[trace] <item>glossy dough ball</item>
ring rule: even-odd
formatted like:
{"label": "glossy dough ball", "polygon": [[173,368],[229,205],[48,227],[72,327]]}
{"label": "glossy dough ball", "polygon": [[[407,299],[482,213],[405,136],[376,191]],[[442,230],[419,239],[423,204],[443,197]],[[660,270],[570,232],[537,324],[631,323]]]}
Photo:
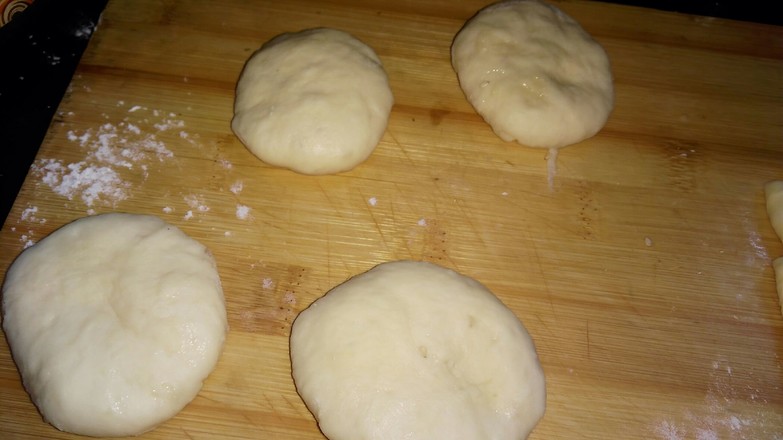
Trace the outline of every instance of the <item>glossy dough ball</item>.
{"label": "glossy dough ball", "polygon": [[173,416],[194,398],[219,358],[227,329],[226,315],[221,285],[213,258],[206,248],[176,228],[153,216],[125,214],[106,214],[80,219],[63,227],[22,253],[9,269],[3,288],[3,326],[26,389],[45,419],[60,430],[91,436],[124,436],[141,434]]}
{"label": "glossy dough ball", "polygon": [[506,141],[516,141],[526,146],[554,149],[576,143],[594,135],[603,127],[613,107],[613,82],[608,57],[603,49],[577,22],[555,7],[537,0],[511,0],[492,5],[478,12],[455,37],[452,47],[452,63],[467,99],[500,138]]}
{"label": "glossy dough ball", "polygon": [[532,340],[518,318],[488,290],[473,279],[430,263],[402,261],[383,264],[336,287],[301,313],[294,322],[290,344],[293,374],[297,389],[325,435],[332,440],[364,439],[369,440],[430,440],[434,439],[467,440],[519,440],[525,438],[543,415],[545,406],[545,383]]}

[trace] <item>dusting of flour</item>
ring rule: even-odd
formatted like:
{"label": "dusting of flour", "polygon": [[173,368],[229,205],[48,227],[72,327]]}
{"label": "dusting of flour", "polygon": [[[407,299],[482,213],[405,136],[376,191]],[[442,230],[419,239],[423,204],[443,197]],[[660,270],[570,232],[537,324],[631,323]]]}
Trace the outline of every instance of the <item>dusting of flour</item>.
{"label": "dusting of flour", "polygon": [[[78,145],[84,156],[80,161],[68,161],[57,158],[40,158],[31,165],[32,175],[40,179],[37,184],[46,185],[55,193],[69,200],[80,200],[92,213],[95,206],[105,206],[116,207],[118,203],[131,196],[131,175],[139,176],[132,180],[145,181],[149,174],[149,164],[160,163],[173,159],[174,155],[163,140],[166,132],[181,133],[185,125],[184,121],[176,118],[176,114],[136,105],[127,108],[127,116],[118,122],[107,122],[82,130],[71,130],[67,132],[67,141]],[[118,107],[125,107],[124,101],[118,101]]]}
{"label": "dusting of flour", "polygon": [[[736,389],[732,384],[732,377],[734,370],[725,359],[719,359],[712,362],[710,376],[711,381],[702,406],[684,412],[677,417],[668,417],[659,419],[652,424],[651,430],[655,438],[662,440],[753,440],[758,439],[783,440],[783,414],[776,414],[766,406],[767,400],[761,396],[766,390],[751,388]],[[750,408],[742,408],[746,400],[751,402]]]}
{"label": "dusting of flour", "polygon": [[238,204],[236,208],[236,217],[241,220],[245,220],[249,218],[250,214],[250,207],[246,206],[247,205]]}

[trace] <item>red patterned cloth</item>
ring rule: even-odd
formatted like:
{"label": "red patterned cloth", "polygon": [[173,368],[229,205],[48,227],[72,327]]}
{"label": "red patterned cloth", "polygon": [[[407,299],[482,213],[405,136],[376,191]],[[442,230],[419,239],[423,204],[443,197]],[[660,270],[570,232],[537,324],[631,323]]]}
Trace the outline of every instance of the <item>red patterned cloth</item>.
{"label": "red patterned cloth", "polygon": [[7,23],[17,14],[25,10],[35,0],[0,0],[0,28]]}

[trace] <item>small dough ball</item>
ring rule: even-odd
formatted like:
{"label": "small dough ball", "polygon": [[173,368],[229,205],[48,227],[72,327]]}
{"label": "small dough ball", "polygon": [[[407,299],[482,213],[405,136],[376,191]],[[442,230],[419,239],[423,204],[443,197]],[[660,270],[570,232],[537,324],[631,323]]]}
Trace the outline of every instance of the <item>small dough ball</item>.
{"label": "small dough ball", "polygon": [[289,168],[299,173],[315,175],[336,173],[352,169],[370,155],[382,137],[386,127],[393,100],[387,77],[380,60],[371,48],[347,33],[333,29],[320,28],[280,35],[263,45],[248,61],[238,81],[232,126],[234,132],[253,154],[271,165]]}
{"label": "small dough ball", "polygon": [[526,438],[543,415],[545,407],[545,382],[532,339],[518,318],[486,288],[475,280],[433,264],[421,262],[401,261],[383,264],[336,287],[301,313],[293,324],[290,342],[293,376],[297,390],[317,420],[323,433],[331,440],[365,439],[370,440],[426,440],[439,439],[462,440],[520,440]]}
{"label": "small dough ball", "polygon": [[579,142],[596,134],[604,125],[613,107],[613,84],[609,60],[604,50],[577,22],[555,7],[536,0],[510,0],[490,5],[471,18],[456,36],[452,46],[452,63],[467,99],[500,138],[506,141],[516,141],[529,147],[558,148]]}
{"label": "small dough ball", "polygon": [[90,436],[124,436],[141,434],[173,416],[195,397],[220,356],[227,329],[226,315],[221,285],[213,258],[206,248],[176,228],[153,216],[116,213],[86,217],[66,225],[23,252],[8,270],[3,287],[3,328],[26,389],[46,421],[63,431]]}

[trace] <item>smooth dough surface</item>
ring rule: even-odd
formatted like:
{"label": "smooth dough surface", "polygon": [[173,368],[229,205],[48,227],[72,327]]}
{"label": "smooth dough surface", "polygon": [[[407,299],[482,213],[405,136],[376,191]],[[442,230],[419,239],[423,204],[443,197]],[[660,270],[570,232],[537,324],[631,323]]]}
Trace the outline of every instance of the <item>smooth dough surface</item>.
{"label": "smooth dough surface", "polygon": [[577,22],[555,7],[536,0],[511,0],[490,5],[471,18],[455,37],[452,47],[452,63],[467,99],[500,138],[506,141],[516,141],[526,146],[545,148],[558,148],[579,142],[596,134],[604,125],[613,107],[614,93],[609,60],[604,50]]}
{"label": "smooth dough surface", "polygon": [[434,439],[467,440],[520,440],[525,438],[543,415],[545,407],[545,382],[532,339],[518,318],[490,291],[473,279],[430,263],[399,261],[381,264],[333,289],[302,312],[293,323],[290,344],[294,380],[299,393],[317,420],[323,433],[331,440],[363,439],[368,440],[430,440]]}
{"label": "smooth dough surface", "polygon": [[[779,239],[783,240],[783,180],[769,181],[765,186],[766,209],[771,223]],[[773,262],[776,280],[776,287],[781,309],[781,313],[783,313],[783,256],[776,258]]]}
{"label": "smooth dough surface", "polygon": [[779,299],[779,303],[781,308],[781,312],[783,315],[783,257],[777,257],[773,262],[773,266],[775,274],[776,280],[776,288]]}
{"label": "smooth dough surface", "polygon": [[232,130],[254,155],[272,165],[288,168],[303,174],[331,174],[349,170],[365,160],[373,151],[384,133],[393,101],[393,96],[380,60],[372,49],[348,33],[328,28],[318,28],[280,35],[268,42],[248,60],[237,85]]}
{"label": "smooth dough surface", "polygon": [[779,239],[783,240],[783,180],[778,180],[774,181],[771,181],[765,184],[766,209],[771,223]]}
{"label": "smooth dough surface", "polygon": [[22,253],[9,269],[3,287],[3,327],[26,389],[46,420],[60,430],[91,436],[123,436],[141,434],[173,416],[195,397],[220,356],[227,328],[223,293],[213,257],[205,247],[176,228],[153,216],[116,213],[82,218],[59,229]]}

